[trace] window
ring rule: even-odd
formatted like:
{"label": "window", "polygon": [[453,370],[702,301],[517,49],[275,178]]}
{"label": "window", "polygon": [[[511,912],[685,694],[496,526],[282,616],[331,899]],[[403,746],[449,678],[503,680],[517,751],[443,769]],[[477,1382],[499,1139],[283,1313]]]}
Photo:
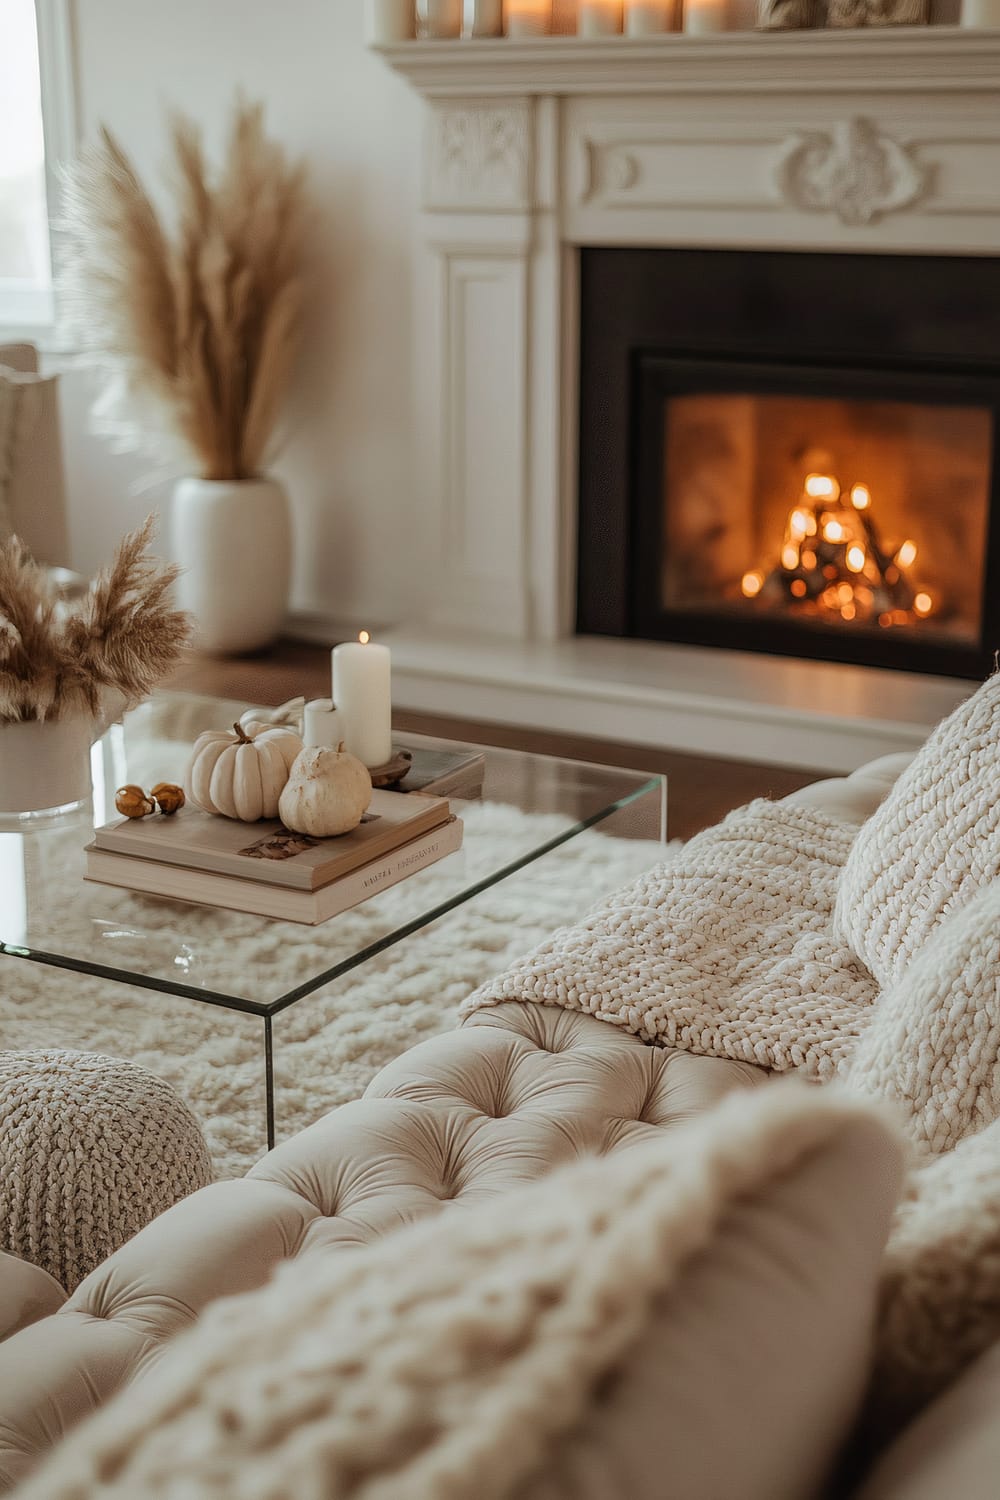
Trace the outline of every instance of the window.
{"label": "window", "polygon": [[35,329],[52,323],[53,305],[45,143],[43,122],[39,35],[34,0],[0,0],[0,325],[15,332],[20,327]]}

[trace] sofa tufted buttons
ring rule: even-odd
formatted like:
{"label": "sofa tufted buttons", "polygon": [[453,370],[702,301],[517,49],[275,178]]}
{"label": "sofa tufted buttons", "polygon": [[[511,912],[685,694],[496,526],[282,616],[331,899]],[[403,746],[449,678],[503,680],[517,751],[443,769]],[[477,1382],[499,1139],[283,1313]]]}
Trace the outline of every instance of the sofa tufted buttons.
{"label": "sofa tufted buttons", "polygon": [[507,1118],[515,1112],[517,1106],[511,1104],[505,1087],[504,1094],[482,1102],[477,1106],[481,1114],[488,1119],[498,1120]]}
{"label": "sofa tufted buttons", "polygon": [[658,1087],[655,1083],[649,1090],[643,1100],[636,1118],[637,1123],[656,1125],[661,1124],[661,1112],[658,1106]]}

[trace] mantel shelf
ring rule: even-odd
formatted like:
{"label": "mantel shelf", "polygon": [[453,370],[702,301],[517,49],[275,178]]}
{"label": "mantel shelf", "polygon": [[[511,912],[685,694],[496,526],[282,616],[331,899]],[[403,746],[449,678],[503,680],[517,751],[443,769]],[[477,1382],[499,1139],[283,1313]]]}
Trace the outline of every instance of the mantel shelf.
{"label": "mantel shelf", "polygon": [[731,32],[705,38],[672,33],[660,37],[637,39],[622,37],[598,40],[559,36],[520,41],[506,39],[403,42],[374,48],[390,66],[427,97],[522,96],[725,91],[732,94],[765,94],[798,88],[853,93],[970,90],[1000,93],[1000,31],[938,26],[851,31]]}

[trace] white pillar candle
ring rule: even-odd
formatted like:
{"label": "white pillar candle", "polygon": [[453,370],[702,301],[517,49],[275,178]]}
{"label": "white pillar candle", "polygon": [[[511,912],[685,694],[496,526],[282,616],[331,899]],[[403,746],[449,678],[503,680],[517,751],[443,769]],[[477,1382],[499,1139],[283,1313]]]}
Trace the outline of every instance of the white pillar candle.
{"label": "white pillar candle", "polygon": [[416,17],[415,0],[368,0],[367,6],[369,42],[374,45],[382,45],[414,39],[416,34]]}
{"label": "white pillar candle", "polygon": [[587,38],[596,38],[621,33],[623,16],[622,0],[580,0],[578,13],[577,30],[579,36]]}
{"label": "white pillar candle", "polygon": [[438,39],[450,39],[460,37],[461,31],[463,0],[422,0],[423,32],[426,37]]}
{"label": "white pillar candle", "polygon": [[471,19],[469,23],[469,33],[473,38],[498,37],[503,33],[503,0],[473,0]]}
{"label": "white pillar candle", "polygon": [[673,0],[626,0],[625,9],[625,32],[627,36],[638,37],[661,34],[672,29],[672,20]]}
{"label": "white pillar candle", "polygon": [[385,764],[392,756],[391,729],[391,659],[388,647],[371,643],[368,633],[363,631],[357,642],[342,643],[334,648],[332,655],[333,700],[340,716],[340,730],[346,749],[370,768]]}
{"label": "white pillar candle", "polygon": [[546,35],[551,32],[552,22],[552,0],[505,0],[506,31],[509,38],[525,38]]}
{"label": "white pillar candle", "polygon": [[686,34],[699,35],[717,33],[726,31],[727,13],[726,0],[684,0],[684,13],[683,28]]}
{"label": "white pillar candle", "polygon": [[303,714],[303,743],[306,748],[321,747],[329,747],[336,748],[343,738],[340,713],[331,699],[316,699],[305,704]]}
{"label": "white pillar candle", "polygon": [[962,0],[960,23],[963,27],[992,29],[1000,27],[1000,0]]}

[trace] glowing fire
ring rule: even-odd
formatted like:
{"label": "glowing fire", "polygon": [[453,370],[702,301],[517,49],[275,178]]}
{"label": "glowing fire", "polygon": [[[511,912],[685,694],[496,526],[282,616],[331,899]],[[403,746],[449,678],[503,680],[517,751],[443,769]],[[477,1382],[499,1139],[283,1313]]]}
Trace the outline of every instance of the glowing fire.
{"label": "glowing fire", "polygon": [[778,563],[769,569],[756,568],[744,573],[740,586],[743,597],[772,605],[783,604],[816,616],[889,628],[926,619],[938,606],[933,596],[923,588],[918,590],[907,575],[918,555],[915,541],[906,538],[892,551],[884,547],[871,515],[872,495],[868,486],[857,482],[846,492],[832,474],[810,473],[805,477],[802,496],[788,514]]}

